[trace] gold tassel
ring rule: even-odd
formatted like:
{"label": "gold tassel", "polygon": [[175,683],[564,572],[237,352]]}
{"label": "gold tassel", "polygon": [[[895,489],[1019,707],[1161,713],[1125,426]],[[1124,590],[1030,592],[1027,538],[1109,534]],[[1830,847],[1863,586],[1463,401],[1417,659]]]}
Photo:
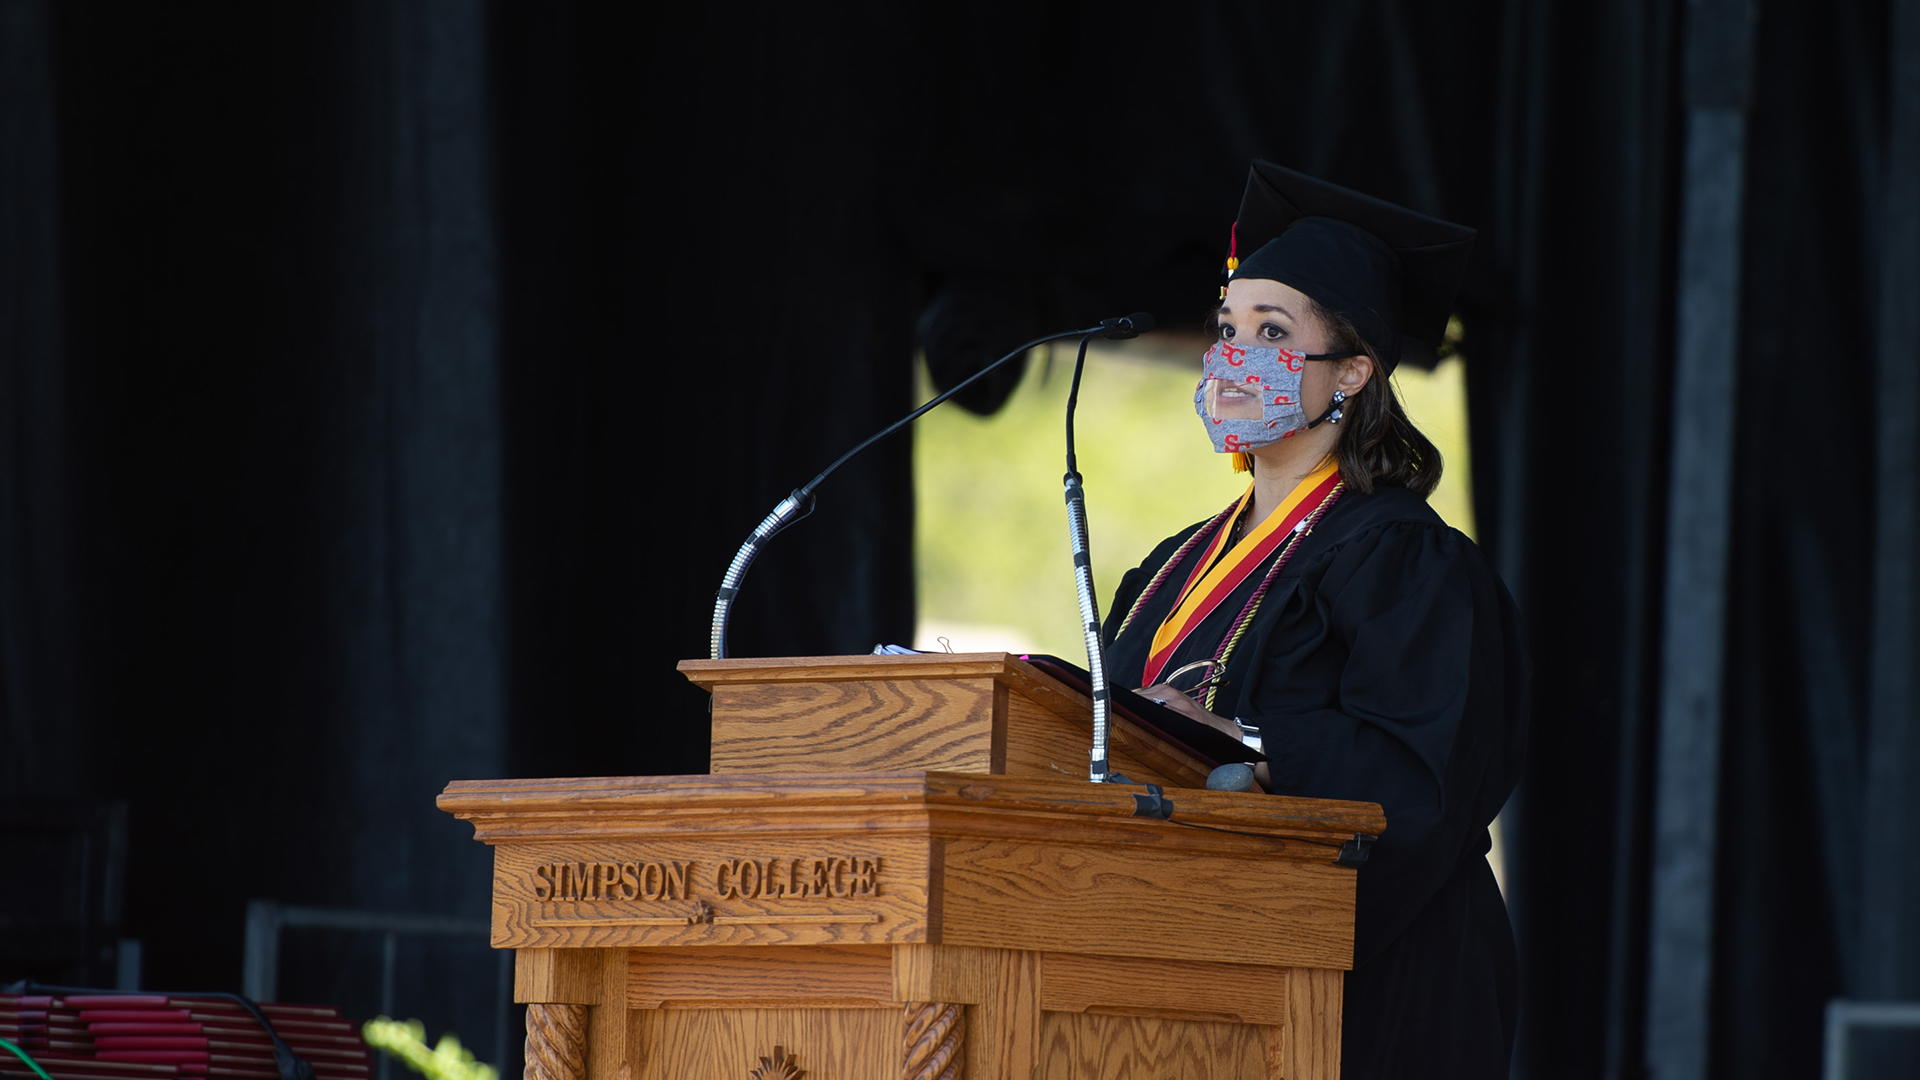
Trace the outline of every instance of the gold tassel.
{"label": "gold tassel", "polygon": [[1237,452],[1232,455],[1232,467],[1236,473],[1252,471],[1252,463],[1251,454],[1244,452]]}

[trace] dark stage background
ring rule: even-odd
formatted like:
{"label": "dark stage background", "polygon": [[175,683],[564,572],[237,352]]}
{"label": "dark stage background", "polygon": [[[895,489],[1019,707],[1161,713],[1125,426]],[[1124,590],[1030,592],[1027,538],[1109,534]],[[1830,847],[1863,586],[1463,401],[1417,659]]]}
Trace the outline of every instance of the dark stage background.
{"label": "dark stage background", "polygon": [[[8,800],[6,892],[20,891],[59,821],[91,828],[124,804],[124,912],[94,912],[95,932],[142,940],[146,986],[237,988],[247,900],[485,917],[488,853],[432,802],[451,777],[697,772],[705,768],[705,700],[672,667],[704,652],[712,592],[736,544],[779,498],[851,443],[910,408],[916,341],[942,383],[1032,333],[1142,308],[1193,327],[1211,300],[1248,160],[1263,156],[1483,230],[1462,300],[1481,540],[1527,612],[1538,673],[1532,757],[1505,824],[1526,991],[1517,1076],[1813,1076],[1827,999],[1920,998],[1920,734],[1916,734],[1916,432],[1920,419],[1920,0],[1357,3],[644,5],[406,0],[264,5],[0,0],[0,794]],[[906,439],[852,464],[755,568],[734,626],[739,655],[856,652],[912,634],[912,500]],[[401,956],[404,1011],[491,1046],[491,961],[423,948]],[[366,947],[302,939],[307,991],[354,994]],[[32,960],[41,976],[111,978],[94,940],[91,970]],[[967,400],[994,409],[1010,382]]]}

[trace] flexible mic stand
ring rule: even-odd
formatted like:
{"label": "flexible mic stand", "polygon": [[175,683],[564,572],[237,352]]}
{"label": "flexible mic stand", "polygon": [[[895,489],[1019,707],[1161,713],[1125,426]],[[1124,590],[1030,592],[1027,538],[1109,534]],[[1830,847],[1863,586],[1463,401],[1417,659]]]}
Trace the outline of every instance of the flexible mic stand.
{"label": "flexible mic stand", "polygon": [[[1075,443],[1074,418],[1087,349],[1092,338],[1100,334],[1090,333],[1081,338],[1072,378],[1065,417],[1066,451],[1066,472],[1063,479],[1075,573],[1075,583],[1086,648],[1093,713],[1093,745],[1090,751],[1090,780],[1099,784],[1113,779],[1109,763],[1110,686],[1107,679],[1098,605],[1092,577],[1083,479],[1078,470]],[[1153,328],[1152,315],[1140,311],[1123,319],[1104,320],[1102,330],[1110,338],[1130,338]]]}
{"label": "flexible mic stand", "polygon": [[[733,557],[717,594],[710,634],[710,658],[727,658],[727,633],[732,606],[740,591],[741,583],[754,559],[773,536],[812,513],[814,506],[814,491],[839,467],[866,448],[907,426],[914,420],[1013,359],[1042,344],[1077,336],[1092,337],[1097,336],[1132,337],[1143,330],[1134,328],[1144,312],[1121,319],[1105,319],[1100,326],[1052,334],[1029,341],[919,407],[900,420],[852,448],[807,483],[784,499],[755,529]],[[1152,323],[1151,316],[1144,316],[1148,328]],[[1077,388],[1079,370],[1076,366],[1075,384]]]}
{"label": "flexible mic stand", "polygon": [[909,413],[898,421],[849,450],[801,488],[791,493],[757,526],[732,559],[717,595],[710,637],[710,658],[724,660],[731,609],[746,573],[758,553],[773,536],[813,512],[815,490],[841,465],[868,447],[899,430],[981,378],[1038,345],[1078,336],[1080,340],[1066,411],[1066,473],[1064,479],[1079,608],[1084,630],[1093,704],[1094,743],[1090,753],[1090,780],[1107,783],[1111,773],[1108,754],[1110,701],[1098,608],[1091,571],[1083,480],[1077,468],[1073,422],[1088,344],[1093,338],[1127,339],[1150,330],[1155,322],[1149,313],[1137,312],[1125,317],[1104,319],[1099,326],[1048,335],[1022,345]]}

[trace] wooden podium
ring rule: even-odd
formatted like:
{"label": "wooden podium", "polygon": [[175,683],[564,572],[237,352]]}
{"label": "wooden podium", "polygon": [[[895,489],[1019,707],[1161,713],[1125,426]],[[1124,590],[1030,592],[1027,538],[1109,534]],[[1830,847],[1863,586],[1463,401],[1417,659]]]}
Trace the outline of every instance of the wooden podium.
{"label": "wooden podium", "polygon": [[1134,779],[1168,786],[1172,820],[1139,815],[1144,788],[1086,782],[1089,702],[1006,653],[684,662],[680,669],[714,694],[713,776],[452,782],[438,801],[495,848],[492,945],[516,950],[516,1000],[526,1002],[528,1080],[929,1080],[1337,1078],[1343,971],[1351,966],[1354,872],[1333,862],[1344,842],[1385,827],[1377,805],[1191,790],[1206,771],[1193,756],[1127,724],[1113,731],[1114,766]]}

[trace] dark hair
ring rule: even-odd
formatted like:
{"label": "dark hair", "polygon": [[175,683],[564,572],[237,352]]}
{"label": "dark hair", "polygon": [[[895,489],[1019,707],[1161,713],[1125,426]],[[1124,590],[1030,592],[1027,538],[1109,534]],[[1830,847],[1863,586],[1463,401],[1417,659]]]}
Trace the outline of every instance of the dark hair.
{"label": "dark hair", "polygon": [[1403,487],[1425,499],[1439,483],[1443,468],[1442,453],[1412,424],[1393,390],[1388,374],[1376,351],[1363,340],[1351,321],[1312,302],[1311,311],[1328,331],[1328,351],[1336,353],[1364,353],[1373,360],[1373,374],[1361,391],[1345,403],[1334,455],[1348,487],[1370,493],[1376,484]]}

